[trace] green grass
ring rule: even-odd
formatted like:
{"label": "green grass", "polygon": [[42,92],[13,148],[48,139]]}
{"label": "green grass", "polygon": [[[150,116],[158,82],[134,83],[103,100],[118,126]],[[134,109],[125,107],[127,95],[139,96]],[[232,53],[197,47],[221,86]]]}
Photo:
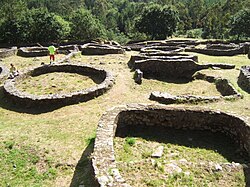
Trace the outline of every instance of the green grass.
{"label": "green grass", "polygon": [[41,157],[37,151],[32,147],[27,145],[23,146],[17,145],[13,140],[3,142],[0,146],[0,154],[1,160],[0,165],[1,171],[4,171],[4,174],[1,175],[0,182],[1,186],[42,186],[47,181],[55,178],[57,173],[56,174],[56,169],[51,166],[50,163],[43,159],[46,158]]}
{"label": "green grass", "polygon": [[[226,170],[224,166],[222,171],[214,171],[215,164],[219,164],[223,166],[223,163],[228,163],[229,161],[223,156],[216,151],[198,147],[194,148],[170,143],[160,143],[142,138],[136,138],[137,143],[133,146],[127,146],[127,139],[116,137],[115,140],[115,149],[118,168],[123,176],[127,179],[128,183],[133,186],[215,186],[221,186],[218,184],[225,184],[222,186],[233,186],[235,185],[244,186],[244,174],[242,168],[232,169],[232,171]],[[164,145],[164,152],[163,157],[155,159],[150,156],[155,148],[160,145]],[[171,166],[169,169],[169,165],[174,164],[183,170],[180,173],[175,170],[171,170]],[[145,153],[148,155],[145,157]]]}
{"label": "green grass", "polygon": [[[39,114],[28,113],[20,109],[18,110],[4,97],[2,92],[0,92],[0,142],[2,143],[0,147],[1,156],[0,175],[0,186],[5,186],[10,183],[14,186],[41,186],[78,186],[83,183],[86,186],[94,186],[91,176],[92,172],[91,168],[90,155],[93,150],[93,143],[95,136],[96,127],[101,116],[107,109],[121,104],[134,103],[148,103],[152,104],[156,103],[148,99],[149,95],[152,91],[166,91],[172,94],[180,95],[183,94],[205,95],[216,94],[215,86],[204,81],[195,81],[191,83],[183,84],[175,84],[162,82],[155,80],[143,79],[142,85],[137,85],[133,80],[133,74],[128,67],[127,64],[131,54],[136,54],[136,52],[127,52],[126,54],[98,56],[79,56],[72,60],[72,64],[80,62],[111,71],[115,75],[116,83],[110,91],[103,95],[87,102],[63,107],[53,111]],[[217,103],[213,103],[194,105],[190,104],[180,105],[196,108],[200,106],[217,110],[218,109],[227,112],[232,112],[238,115],[246,116],[250,116],[250,95],[242,90],[237,86],[238,69],[232,70],[205,70],[207,74],[211,73],[224,78],[228,78],[233,84],[243,95],[244,99],[233,101],[221,101]],[[160,158],[157,168],[154,168],[160,175],[143,177],[138,176],[138,181],[144,181],[143,184],[156,185],[167,184],[167,181],[174,185],[176,177],[178,181],[183,180],[188,187],[193,180],[197,173],[193,172],[188,176],[171,176],[170,179],[162,177],[162,161]],[[133,151],[140,146],[143,147],[151,141],[142,141],[139,137],[128,136],[135,139],[135,143],[131,147],[128,143],[122,144],[122,151],[126,149],[127,153],[122,153],[125,161],[150,159],[151,149],[142,149],[142,151]],[[41,64],[41,62],[49,62],[48,57],[34,58],[10,57],[3,60],[3,63],[8,67],[10,63],[14,63],[20,71],[28,67]],[[249,61],[246,56],[241,55],[234,57],[212,57],[203,55],[199,55],[200,63],[211,62],[215,62],[235,64],[238,68],[242,65],[246,65]],[[74,74],[74,76],[63,74],[61,80],[56,76],[54,85],[62,91],[69,92],[69,86],[74,85],[76,90],[80,89],[78,82],[82,79]],[[182,147],[176,147],[187,158],[198,159],[193,155],[203,154],[207,154],[217,162],[221,162],[224,158],[219,156],[211,150],[201,150]],[[23,89],[29,90],[35,94],[51,92],[50,88],[47,90],[42,90],[43,84],[42,76],[38,76],[38,80],[33,79],[28,82],[22,82]],[[46,160],[45,166],[51,169],[48,175],[41,173],[32,159],[26,156],[34,149],[31,157],[40,160]],[[20,160],[24,160],[24,163],[17,174],[13,169],[9,157]],[[242,172],[234,172],[235,181],[239,181],[243,180]],[[142,168],[145,166],[135,163],[134,167]],[[175,146],[165,142],[164,147],[170,147]],[[64,84],[71,77],[71,84]],[[211,180],[214,181],[217,176],[211,175]],[[208,181],[203,181],[204,186],[211,183]],[[52,85],[51,81],[48,77],[47,82]],[[203,175],[210,175],[206,171]],[[14,158],[13,153],[19,156]],[[104,61],[104,65],[99,63]],[[57,75],[53,73],[49,76]],[[56,167],[59,163],[60,167]],[[146,167],[145,171],[149,171]],[[139,169],[137,173],[141,173]]]}
{"label": "green grass", "polygon": [[26,79],[22,81],[17,83],[17,87],[20,91],[38,95],[56,94],[69,93],[78,91],[86,89],[96,85],[92,79],[86,76],[70,73],[62,73],[57,72],[53,73],[45,74],[39,76],[33,77],[29,77]]}

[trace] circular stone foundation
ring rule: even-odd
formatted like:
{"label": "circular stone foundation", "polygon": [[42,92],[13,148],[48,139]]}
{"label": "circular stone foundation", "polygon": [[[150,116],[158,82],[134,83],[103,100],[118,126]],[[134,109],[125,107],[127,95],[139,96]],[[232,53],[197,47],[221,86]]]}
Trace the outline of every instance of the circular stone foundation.
{"label": "circular stone foundation", "polygon": [[238,85],[244,90],[249,93],[250,93],[250,66],[242,66],[240,70],[240,74],[238,78]]}
{"label": "circular stone foundation", "polygon": [[126,127],[133,128],[137,128],[142,126],[174,128],[174,129],[197,130],[215,132],[219,132],[226,136],[230,137],[237,144],[239,148],[247,154],[250,155],[250,126],[243,118],[219,111],[214,111],[203,109],[180,108],[166,107],[159,105],[153,105],[133,104],[135,105],[120,106],[112,109],[103,115],[99,122],[97,130],[93,154],[92,155],[92,163],[96,179],[100,186],[129,186],[124,178],[120,174],[117,168],[114,150],[114,138],[118,129],[122,129],[126,130]]}
{"label": "circular stone foundation", "polygon": [[49,52],[48,54],[48,49],[45,47],[20,47],[22,48],[18,49],[17,55],[23,57],[35,57],[48,56]]}
{"label": "circular stone foundation", "polygon": [[0,63],[0,81],[8,76],[9,72],[8,68],[4,66],[4,65]]}
{"label": "circular stone foundation", "polygon": [[98,55],[115,54],[124,54],[125,52],[125,50],[119,47],[106,44],[101,44],[89,43],[87,44],[86,44],[82,46],[81,47],[82,55]]}
{"label": "circular stone foundation", "polygon": [[[33,107],[40,108],[38,107],[59,106],[63,106],[71,104],[75,104],[80,102],[87,101],[103,94],[112,87],[114,83],[114,79],[112,75],[108,72],[102,69],[94,68],[90,66],[78,64],[57,64],[53,65],[46,65],[37,67],[17,76],[16,78],[7,80],[4,85],[4,92],[7,98],[11,100],[15,103],[25,108],[29,107]],[[29,76],[38,76],[43,74],[52,73],[54,72],[76,73],[78,74],[90,77],[97,83],[95,86],[85,89],[79,91],[62,94],[58,94],[40,95],[41,96],[29,94],[25,92],[22,92],[16,88],[16,84],[21,81],[25,79]]]}
{"label": "circular stone foundation", "polygon": [[11,56],[16,55],[17,51],[17,47],[12,47],[10,48],[1,48],[0,51],[0,58],[5,58]]}

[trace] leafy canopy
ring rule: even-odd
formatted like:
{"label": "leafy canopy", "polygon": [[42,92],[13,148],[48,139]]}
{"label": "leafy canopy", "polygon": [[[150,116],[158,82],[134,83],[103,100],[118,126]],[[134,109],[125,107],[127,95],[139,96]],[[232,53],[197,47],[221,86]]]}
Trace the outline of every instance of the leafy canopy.
{"label": "leafy canopy", "polygon": [[152,39],[164,39],[168,36],[172,36],[173,32],[175,32],[178,20],[178,16],[176,11],[167,6],[163,6],[163,7],[157,4],[153,4],[153,5],[146,8],[144,10],[141,16],[136,23],[136,27],[140,33],[141,32],[142,32],[147,34],[151,36]]}

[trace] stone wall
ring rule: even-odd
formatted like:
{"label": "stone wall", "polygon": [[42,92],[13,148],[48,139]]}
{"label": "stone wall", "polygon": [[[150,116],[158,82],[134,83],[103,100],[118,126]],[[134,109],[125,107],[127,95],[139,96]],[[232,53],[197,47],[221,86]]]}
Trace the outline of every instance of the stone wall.
{"label": "stone wall", "polygon": [[9,73],[9,69],[2,64],[0,62],[0,81],[1,81],[8,77]]}
{"label": "stone wall", "polygon": [[[15,103],[25,108],[28,107],[32,107],[41,108],[51,106],[63,106],[71,104],[79,103],[80,102],[87,101],[103,94],[107,91],[113,86],[114,82],[114,77],[108,72],[102,69],[97,69],[90,66],[78,64],[71,64],[63,63],[65,64],[46,65],[34,68],[27,71],[21,74],[15,78],[5,81],[3,90],[6,97],[11,100]],[[94,80],[98,84],[93,87],[78,91],[64,94],[55,94],[43,95],[39,96],[26,93],[18,90],[15,85],[29,76],[38,76],[42,74],[51,73],[53,72],[62,72],[75,73],[83,75],[88,76]]]}
{"label": "stone wall", "polygon": [[206,75],[199,72],[198,72],[192,77],[195,79],[199,79],[207,81],[211,83],[214,83],[219,93],[220,91],[221,96],[206,96],[182,95],[172,95],[168,93],[164,92],[155,91],[151,93],[149,99],[152,100],[165,104],[170,104],[177,103],[175,104],[186,103],[193,103],[206,102],[204,103],[211,102],[215,102],[223,99],[227,100],[231,100],[243,98],[243,95],[240,94],[227,79],[218,78],[210,76],[206,76]]}
{"label": "stone wall", "polygon": [[218,77],[208,76],[205,74],[198,72],[193,76],[194,79],[198,79],[207,81],[216,85],[216,88],[221,94],[225,99],[242,98],[243,98],[243,94],[242,96],[234,87],[230,82],[229,80]]}
{"label": "stone wall", "polygon": [[59,46],[57,52],[60,54],[65,54],[65,55],[69,54],[74,51],[79,51],[78,45],[66,45],[62,46]]}
{"label": "stone wall", "polygon": [[249,93],[250,93],[250,66],[242,66],[240,70],[240,74],[238,78],[238,84],[241,88]]}
{"label": "stone wall", "polygon": [[167,107],[160,105],[151,105],[136,104],[132,105],[120,106],[110,110],[103,115],[99,122],[97,130],[93,154],[92,155],[92,163],[97,181],[101,187],[111,186],[124,187],[131,186],[126,183],[126,181],[120,174],[116,166],[115,154],[113,144],[114,146],[114,138],[117,130],[121,131],[126,129],[127,126],[135,128],[146,126],[155,126],[155,128],[161,126],[170,128],[192,130],[208,130],[214,132],[220,132],[232,138],[239,146],[243,150],[250,156],[250,124],[247,123],[245,119],[231,114],[220,111],[213,111],[205,109],[195,109],[179,107],[174,108],[172,107]]}
{"label": "stone wall", "polygon": [[235,49],[239,47],[240,47],[240,46],[233,43],[229,43],[231,44],[207,44],[206,47],[208,49],[223,50],[228,50]]}
{"label": "stone wall", "polygon": [[5,58],[11,56],[16,55],[17,51],[17,47],[12,47],[10,48],[1,48],[0,51],[0,58]]}
{"label": "stone wall", "polygon": [[48,49],[45,47],[22,47],[18,49],[17,55],[23,57],[33,57],[48,56],[49,52],[48,54]]}
{"label": "stone wall", "polygon": [[148,60],[143,60],[137,61],[134,65],[134,69],[140,69],[143,73],[145,78],[149,77],[153,77],[158,78],[156,77],[169,78],[190,78],[197,71],[203,69],[203,66],[199,65],[192,60],[187,59],[171,60],[150,59],[146,59]]}
{"label": "stone wall", "polygon": [[188,59],[192,60],[196,62],[198,62],[198,56],[183,54],[178,53],[176,54],[171,54],[164,56],[166,55],[162,56],[153,56],[149,55],[149,56],[144,54],[134,55],[132,55],[128,63],[128,65],[131,69],[132,68],[135,66],[136,61],[151,59],[168,60],[177,60]]}
{"label": "stone wall", "polygon": [[141,49],[140,52],[143,53],[159,52],[163,51],[164,52],[172,53],[176,53],[184,51],[184,48],[180,47],[172,46],[163,45],[159,46],[148,46]]}
{"label": "stone wall", "polygon": [[150,77],[158,78],[156,77],[167,78],[186,78],[190,79],[193,75],[196,72],[200,70],[209,68],[213,67],[217,67],[227,69],[232,69],[236,66],[232,65],[222,64],[209,64],[201,65],[190,59],[175,59],[177,60],[170,59],[164,60],[166,59],[152,59],[148,58],[150,59],[134,61],[134,65],[132,60],[130,60],[128,66],[132,69],[140,69],[143,73],[145,78]]}
{"label": "stone wall", "polygon": [[101,44],[89,43],[87,44],[86,44],[82,46],[81,47],[82,55],[98,55],[115,54],[124,54],[125,52],[126,51],[122,48],[115,46],[108,45],[106,44]]}
{"label": "stone wall", "polygon": [[152,91],[154,92],[151,92],[149,99],[155,101],[156,101],[163,104],[174,104],[191,103],[197,103],[204,102],[202,103],[214,102],[218,101],[222,99],[222,97],[218,96],[204,96],[186,95],[172,95],[166,92]]}
{"label": "stone wall", "polygon": [[240,47],[232,49],[225,50],[219,49],[207,49],[193,48],[195,47],[191,48],[185,48],[185,51],[188,52],[194,52],[203,54],[207,55],[216,56],[233,56],[241,54],[245,54],[243,45],[242,47]]}

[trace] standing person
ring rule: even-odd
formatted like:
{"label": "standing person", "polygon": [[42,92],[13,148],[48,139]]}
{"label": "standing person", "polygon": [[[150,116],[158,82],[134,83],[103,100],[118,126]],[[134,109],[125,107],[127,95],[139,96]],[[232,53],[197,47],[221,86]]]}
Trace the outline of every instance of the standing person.
{"label": "standing person", "polygon": [[50,45],[48,48],[49,53],[50,57],[50,64],[55,61],[55,59],[56,47],[54,45]]}

